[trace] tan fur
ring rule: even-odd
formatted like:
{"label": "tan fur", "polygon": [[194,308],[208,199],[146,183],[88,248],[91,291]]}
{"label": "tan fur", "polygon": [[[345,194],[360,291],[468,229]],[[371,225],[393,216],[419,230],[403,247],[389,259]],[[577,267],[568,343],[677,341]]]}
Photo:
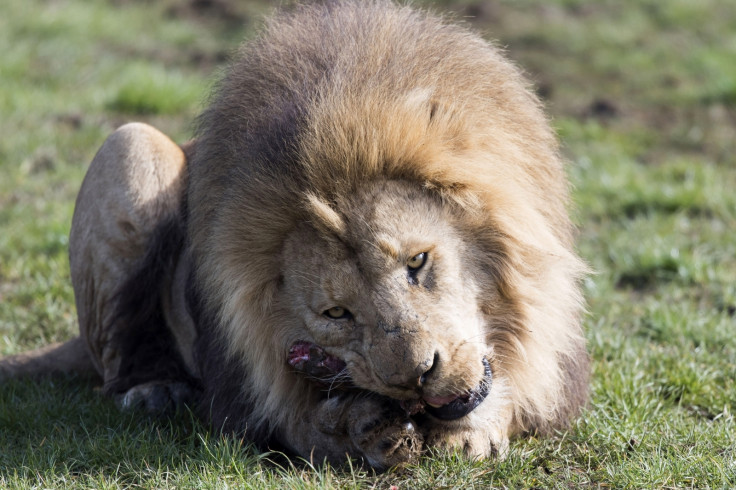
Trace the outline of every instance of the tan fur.
{"label": "tan fur", "polygon": [[[588,363],[580,322],[583,302],[577,282],[587,269],[573,251],[572,227],[567,215],[568,188],[555,137],[526,81],[498,50],[475,35],[432,16],[380,0],[325,2],[276,16],[257,39],[243,47],[203,116],[185,168],[182,150],[148,126],[121,128],[103,147],[93,163],[78,202],[71,242],[72,269],[82,333],[110,391],[127,391],[127,400],[151,399],[152,379],[142,388],[121,381],[119,342],[127,327],[115,321],[105,303],[130,284],[132,263],[144,264],[145,242],[163,240],[156,224],[168,222],[185,226],[185,235],[156,284],[167,328],[176,344],[181,374],[201,382],[203,408],[216,426],[239,430],[267,444],[276,441],[302,455],[338,462],[350,454],[380,468],[407,461],[425,447],[459,447],[471,456],[502,454],[513,434],[564,427],[587,400]],[[311,341],[347,363],[346,373],[355,388],[323,392],[285,362],[291,344]],[[396,401],[414,402],[468,392],[485,382],[482,359],[488,359],[493,375],[490,394],[473,412],[450,422],[401,412]],[[425,251],[429,259],[416,276],[408,279],[408,261]],[[352,317],[331,321],[323,312],[337,306],[350,310]],[[161,380],[175,399],[171,380]]]}
{"label": "tan fur", "polygon": [[70,238],[70,263],[81,336],[86,341],[96,368],[107,382],[117,376],[121,355],[112,337],[120,335],[125,326],[117,325],[115,319],[115,299],[122,278],[128,276],[143,253],[150,235],[159,222],[168,215],[177,215],[183,186],[182,173],[185,162],[184,154],[171,140],[150,126],[133,123],[120,128],[109,138],[98,152],[88,171],[77,199]]}

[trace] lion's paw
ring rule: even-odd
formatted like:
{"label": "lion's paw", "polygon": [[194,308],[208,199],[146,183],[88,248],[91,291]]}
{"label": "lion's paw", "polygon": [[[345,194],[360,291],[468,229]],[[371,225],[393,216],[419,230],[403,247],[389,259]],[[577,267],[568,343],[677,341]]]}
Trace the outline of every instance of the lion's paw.
{"label": "lion's paw", "polygon": [[151,414],[159,414],[183,406],[193,399],[194,394],[192,389],[188,384],[180,382],[167,382],[155,381],[134,386],[125,392],[116,397],[116,401],[119,407],[124,410],[141,409]]}
{"label": "lion's paw", "polygon": [[489,458],[504,459],[508,449],[509,441],[507,435],[490,433],[485,430],[468,430],[442,431],[432,431],[428,434],[425,437],[427,447],[453,451],[461,451],[467,457],[471,459],[484,459]]}
{"label": "lion's paw", "polygon": [[406,417],[405,413],[391,402],[367,398],[361,400],[353,405],[348,415],[348,433],[354,445],[360,450],[367,461],[372,467],[382,469],[406,463],[415,459],[421,454],[423,447],[423,438],[412,421]]}

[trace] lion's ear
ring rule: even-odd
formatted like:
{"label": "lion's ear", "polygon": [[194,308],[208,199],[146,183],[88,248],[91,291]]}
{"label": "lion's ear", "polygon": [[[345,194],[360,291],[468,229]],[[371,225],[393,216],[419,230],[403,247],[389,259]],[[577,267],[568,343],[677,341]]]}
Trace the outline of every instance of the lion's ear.
{"label": "lion's ear", "polygon": [[305,200],[305,205],[307,212],[312,218],[312,223],[321,231],[336,235],[339,237],[344,237],[346,230],[346,224],[342,217],[325,201],[317,196],[310,193]]}

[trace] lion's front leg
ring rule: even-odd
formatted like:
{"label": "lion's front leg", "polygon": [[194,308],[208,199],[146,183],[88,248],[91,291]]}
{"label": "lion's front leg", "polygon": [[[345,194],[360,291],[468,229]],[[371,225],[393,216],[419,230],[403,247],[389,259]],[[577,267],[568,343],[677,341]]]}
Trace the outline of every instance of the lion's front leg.
{"label": "lion's front leg", "polygon": [[363,393],[340,393],[319,401],[315,405],[304,410],[301,417],[294,419],[282,432],[281,440],[304,457],[316,463],[326,460],[332,464],[342,464],[349,458],[364,459],[372,468],[383,469],[409,462],[418,457],[422,450],[423,438],[412,421],[394,400]]}

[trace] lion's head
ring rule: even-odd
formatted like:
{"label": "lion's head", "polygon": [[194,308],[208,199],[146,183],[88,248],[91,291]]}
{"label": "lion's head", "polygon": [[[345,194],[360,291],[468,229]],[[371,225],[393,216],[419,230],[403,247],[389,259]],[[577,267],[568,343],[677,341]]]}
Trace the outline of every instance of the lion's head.
{"label": "lion's head", "polygon": [[521,75],[496,49],[475,36],[427,15],[377,2],[336,2],[337,7],[305,7],[272,23],[259,41],[246,47],[221,84],[217,97],[201,118],[197,150],[190,169],[188,229],[198,282],[213,320],[216,342],[249,378],[238,391],[248,409],[247,423],[278,427],[318,393],[288,362],[289,351],[299,342],[313,343],[346,365],[342,375],[358,388],[408,403],[418,400],[451,426],[497,426],[503,436],[526,429],[544,429],[564,423],[586,398],[587,363],[580,325],[581,297],[577,283],[585,268],[572,249],[572,227],[567,215],[568,189],[555,138]]}
{"label": "lion's head", "polygon": [[405,181],[374,181],[335,206],[340,213],[313,195],[308,201],[314,220],[298,225],[286,239],[282,256],[284,282],[280,305],[294,316],[293,340],[311,340],[347,363],[347,373],[358,387],[401,400],[422,398],[434,405],[445,405],[467,393],[484,391],[486,357],[491,354],[486,346],[483,292],[489,289],[491,278],[477,244],[464,238],[461,222],[462,211],[431,192]]}

